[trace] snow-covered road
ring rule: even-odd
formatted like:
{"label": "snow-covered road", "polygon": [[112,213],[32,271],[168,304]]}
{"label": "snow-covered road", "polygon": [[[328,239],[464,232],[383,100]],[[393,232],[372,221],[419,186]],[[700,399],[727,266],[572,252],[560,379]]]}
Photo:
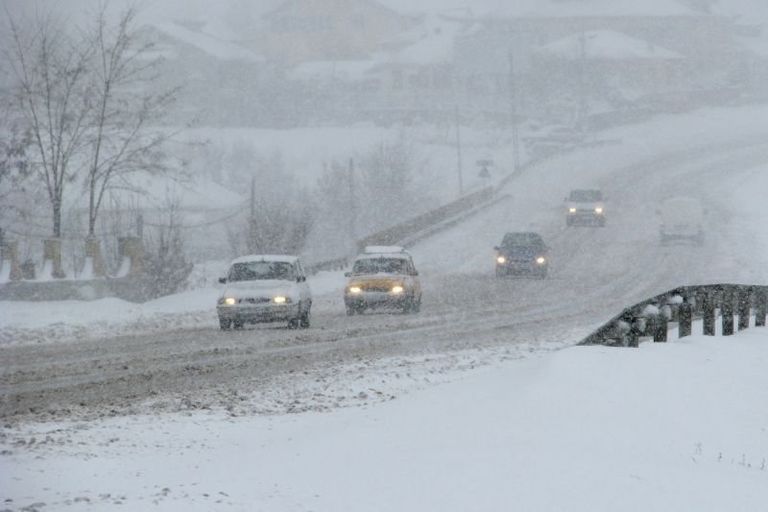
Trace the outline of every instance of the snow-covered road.
{"label": "snow-covered road", "polygon": [[[285,386],[299,375],[310,375],[320,380],[336,368],[374,364],[383,358],[421,357],[450,358],[453,352],[488,348],[486,359],[517,344],[554,348],[573,343],[625,305],[681,284],[721,281],[765,282],[765,243],[766,212],[759,210],[741,211],[741,205],[761,203],[741,200],[768,186],[768,147],[759,126],[701,145],[679,143],[654,151],[633,141],[618,145],[584,150],[539,164],[508,184],[505,190],[512,198],[416,246],[412,251],[422,276],[424,291],[423,313],[415,316],[383,315],[345,317],[340,292],[316,298],[312,328],[303,332],[268,326],[223,334],[216,329],[212,310],[210,324],[198,328],[59,343],[11,344],[0,348],[1,415],[6,418],[87,417],[145,411],[152,408],[183,409],[193,402],[196,407],[232,407],[240,395],[261,394],[283,404],[278,410],[294,409]],[[492,270],[492,248],[506,231],[539,230],[552,248],[550,280],[495,280]],[[708,237],[704,247],[673,246],[661,248],[658,242],[655,199],[679,194],[700,197],[708,204]],[[608,195],[606,228],[565,228],[562,199],[570,188],[599,187]],[[312,399],[301,406],[312,408]]]}

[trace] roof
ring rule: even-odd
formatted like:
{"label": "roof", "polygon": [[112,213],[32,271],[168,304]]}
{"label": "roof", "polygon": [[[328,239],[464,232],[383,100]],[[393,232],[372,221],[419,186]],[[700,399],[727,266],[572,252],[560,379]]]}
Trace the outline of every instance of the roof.
{"label": "roof", "polygon": [[366,246],[364,249],[364,253],[369,254],[394,253],[406,253],[405,249],[400,246],[383,246],[374,245],[370,246]]}
{"label": "roof", "polygon": [[170,37],[187,44],[199,50],[208,55],[222,60],[239,61],[262,62],[263,58],[248,49],[236,44],[205,33],[201,31],[192,30],[180,24],[173,22],[154,22],[149,25]]}
{"label": "roof", "polygon": [[383,60],[387,62],[408,65],[421,65],[445,63],[452,62],[453,60],[456,37],[461,33],[463,27],[461,23],[447,19],[441,16],[430,15],[425,18],[422,23],[395,38],[390,42],[402,47],[397,51]]}
{"label": "roof", "polygon": [[290,78],[299,80],[328,81],[338,80],[357,81],[365,79],[366,73],[375,66],[374,60],[351,60],[343,61],[310,61],[302,63],[293,68],[289,73]]}
{"label": "roof", "polygon": [[605,60],[628,60],[639,59],[658,60],[683,59],[682,55],[647,41],[635,38],[614,30],[594,30],[572,34],[540,47],[540,52],[561,58],[577,60],[583,58]]}
{"label": "roof", "polygon": [[293,264],[298,261],[298,257],[291,255],[247,255],[245,256],[241,256],[232,260],[230,264],[231,265],[238,263],[245,263],[255,261],[284,262]]}
{"label": "roof", "polygon": [[555,18],[574,17],[656,17],[679,16],[698,16],[707,14],[680,0],[592,0],[516,0],[512,2],[502,0],[497,2],[497,7],[491,10],[491,14],[496,17],[551,17]]}

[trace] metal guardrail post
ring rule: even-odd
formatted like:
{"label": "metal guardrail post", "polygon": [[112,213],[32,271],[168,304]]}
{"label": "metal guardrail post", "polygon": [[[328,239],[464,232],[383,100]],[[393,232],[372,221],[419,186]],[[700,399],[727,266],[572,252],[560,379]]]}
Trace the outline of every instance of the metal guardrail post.
{"label": "metal guardrail post", "polygon": [[730,336],[734,334],[734,300],[733,293],[729,291],[723,291],[721,301],[722,331],[722,336]]}
{"label": "metal guardrail post", "polygon": [[680,305],[678,313],[678,332],[679,338],[690,336],[692,332],[693,307],[687,300]]}
{"label": "metal guardrail post", "polygon": [[709,292],[704,295],[703,300],[703,334],[706,336],[714,336],[716,331],[715,327],[716,315],[715,316],[716,304],[715,298],[713,292]]}
{"label": "metal guardrail post", "polygon": [[653,322],[652,326],[653,332],[653,342],[667,342],[668,336],[668,321],[666,315],[662,314],[654,316],[652,320]]}
{"label": "metal guardrail post", "polygon": [[738,330],[741,331],[749,328],[750,318],[750,311],[753,293],[753,287],[749,287],[747,288],[741,289],[737,292],[738,294],[737,312],[739,317],[738,322]]}
{"label": "metal guardrail post", "polygon": [[755,315],[755,327],[766,327],[766,317],[768,314],[768,291],[764,288],[758,292],[756,296]]}

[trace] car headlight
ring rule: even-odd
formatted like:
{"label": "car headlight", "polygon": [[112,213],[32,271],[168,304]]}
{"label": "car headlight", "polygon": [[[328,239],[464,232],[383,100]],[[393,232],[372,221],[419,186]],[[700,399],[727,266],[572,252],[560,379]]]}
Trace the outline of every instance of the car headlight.
{"label": "car headlight", "polygon": [[569,209],[569,213],[576,213],[577,209],[572,207],[570,208]]}
{"label": "car headlight", "polygon": [[237,301],[236,300],[235,298],[231,297],[227,297],[220,299],[220,301],[221,304],[230,305],[235,305]]}
{"label": "car headlight", "polygon": [[496,259],[496,260],[498,264],[503,264],[507,262],[506,257],[502,256],[498,256]]}
{"label": "car headlight", "polygon": [[601,207],[596,207],[594,211],[598,214],[602,214],[603,212],[603,208]]}
{"label": "car headlight", "polygon": [[404,292],[404,287],[400,285],[396,285],[392,287],[391,292],[394,294],[400,294]]}
{"label": "car headlight", "polygon": [[349,290],[349,293],[354,294],[358,294],[362,292],[362,291],[361,287],[357,286],[350,286],[348,290]]}
{"label": "car headlight", "polygon": [[538,265],[542,265],[546,263],[546,258],[542,256],[540,256],[536,258],[536,262]]}
{"label": "car headlight", "polygon": [[290,299],[285,296],[279,295],[272,298],[273,302],[277,304],[284,304],[290,302]]}

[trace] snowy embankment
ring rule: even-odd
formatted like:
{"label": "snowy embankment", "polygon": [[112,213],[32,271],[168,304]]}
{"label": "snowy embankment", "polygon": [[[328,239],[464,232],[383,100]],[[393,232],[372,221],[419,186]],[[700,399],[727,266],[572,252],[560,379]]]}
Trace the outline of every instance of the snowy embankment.
{"label": "snowy embankment", "polygon": [[[56,423],[4,428],[0,480],[5,507],[15,511],[38,502],[36,509],[81,510],[116,508],[127,510],[237,510],[314,511],[533,510],[541,511],[762,510],[768,501],[768,408],[768,337],[767,329],[750,329],[731,338],[693,337],[665,344],[642,343],[639,349],[573,347],[551,353],[533,352],[520,359],[502,360],[472,372],[443,375],[444,384],[424,387],[430,374],[410,375],[423,383],[395,400],[360,399],[361,407],[277,416],[234,416],[218,410],[114,418],[91,424]],[[349,376],[333,385],[363,397],[377,393],[396,395],[391,381],[372,384],[371,379]],[[295,375],[297,388],[313,377]]]}
{"label": "snowy embankment", "polygon": [[[16,301],[0,301],[0,344],[51,343],[74,340],[95,339],[131,334],[149,334],[176,329],[219,328],[215,307],[222,288],[209,284],[203,287],[138,304],[115,298],[107,298],[91,301],[44,301],[38,302]],[[315,295],[319,297],[334,292],[343,286],[343,276],[341,272],[323,272],[310,278],[309,282]]]}

